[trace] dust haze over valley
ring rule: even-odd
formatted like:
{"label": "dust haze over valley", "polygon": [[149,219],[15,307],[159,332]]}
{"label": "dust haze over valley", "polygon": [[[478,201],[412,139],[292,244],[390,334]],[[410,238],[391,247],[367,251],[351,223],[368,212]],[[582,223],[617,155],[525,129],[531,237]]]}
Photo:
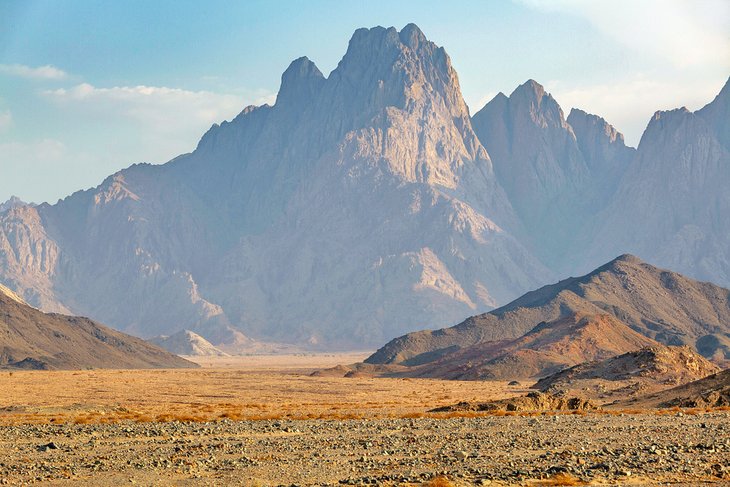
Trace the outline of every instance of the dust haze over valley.
{"label": "dust haze over valley", "polygon": [[28,204],[14,197],[0,207],[0,483],[23,483],[317,485],[583,485],[730,482],[730,191],[730,81],[700,109],[657,110],[635,148],[625,144],[623,135],[599,115],[574,106],[566,116],[557,99],[532,78],[469,110],[448,53],[411,22],[403,27],[358,28],[339,63],[326,77],[308,57],[298,57],[284,70],[274,103],[243,107],[236,117],[211,125],[193,150],[160,165],[137,163],[55,203]]}

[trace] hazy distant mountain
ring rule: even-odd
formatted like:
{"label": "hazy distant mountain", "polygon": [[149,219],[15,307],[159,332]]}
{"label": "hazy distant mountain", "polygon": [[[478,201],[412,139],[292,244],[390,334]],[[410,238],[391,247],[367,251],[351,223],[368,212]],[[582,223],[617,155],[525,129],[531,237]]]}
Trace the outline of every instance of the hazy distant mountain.
{"label": "hazy distant mountain", "polygon": [[571,268],[572,244],[590,218],[607,204],[635,151],[625,146],[622,135],[600,117],[574,109],[566,121],[559,103],[538,83],[531,79],[520,86],[508,97],[500,93],[472,117],[475,131],[492,158],[498,182],[503,186],[526,231],[528,245],[547,265],[560,269],[564,267]]}
{"label": "hazy distant mountain", "polygon": [[240,341],[236,328],[256,339],[305,343],[325,347],[365,348],[414,329],[450,321],[491,308],[550,278],[551,274],[510,232],[521,226],[493,172],[491,160],[473,132],[456,74],[445,51],[427,40],[415,25],[400,30],[379,28],[356,30],[340,64],[327,78],[307,58],[296,59],[285,72],[275,106],[248,107],[234,120],[209,129],[194,152],[161,166],[137,165],[107,178],[98,188],[72,195],[56,205],[17,209],[4,214],[0,223],[0,275],[32,303],[46,309],[85,313],[141,336],[173,333],[184,326],[216,344]]}
{"label": "hazy distant mountain", "polygon": [[588,360],[597,360],[651,345],[654,340],[667,345],[687,345],[700,351],[704,356],[721,361],[730,358],[717,356],[718,350],[699,346],[725,336],[730,332],[730,291],[712,284],[695,281],[678,274],[651,266],[632,256],[624,255],[582,277],[567,279],[526,294],[508,305],[486,314],[475,316],[454,327],[431,331],[419,331],[394,339],[365,361],[372,364],[434,365],[438,370],[430,370],[430,376],[450,375],[456,370],[465,378],[468,371],[458,368],[468,363],[473,373],[479,373],[480,367],[486,369],[484,375],[498,376],[498,365],[524,369],[528,376],[548,371],[550,366],[572,365]]}
{"label": "hazy distant mountain", "polygon": [[432,328],[489,310],[560,276],[584,271],[626,251],[690,275],[729,285],[728,125],[727,86],[714,102],[698,112],[658,114],[647,130],[638,151],[624,145],[622,136],[602,118],[574,109],[566,120],[557,102],[534,80],[521,85],[508,97],[500,93],[471,119],[448,55],[411,23],[400,31],[380,27],[356,30],[341,61],[326,78],[307,57],[296,59],[283,74],[276,104],[245,108],[234,120],[212,126],[193,151],[158,167],[141,163],[112,175],[94,189],[77,192],[54,205],[4,204],[0,217],[0,278],[30,304],[47,311],[87,315],[138,336],[170,335],[187,328],[227,351],[244,350],[251,340],[302,344],[322,348],[360,348],[378,345],[391,338],[416,329]]}
{"label": "hazy distant mountain", "polygon": [[26,203],[16,196],[11,196],[8,200],[0,204],[0,214],[10,209],[26,205]]}
{"label": "hazy distant mountain", "polygon": [[218,349],[209,342],[199,335],[188,330],[183,330],[170,336],[160,336],[151,338],[147,341],[168,351],[177,355],[200,356],[228,356],[228,354]]}
{"label": "hazy distant mountain", "polygon": [[581,250],[590,262],[618,252],[631,252],[658,264],[699,279],[711,281],[726,286],[730,285],[730,173],[730,138],[728,134],[730,115],[730,81],[712,102],[699,111],[690,112],[685,108],[655,114],[642,137],[635,159],[627,170],[612,201],[597,217],[590,235],[590,245]]}
{"label": "hazy distant mountain", "polygon": [[0,285],[0,368],[56,369],[115,368],[163,368],[196,367],[196,365],[137,338],[113,330],[85,318],[44,313],[27,305],[4,287]]}

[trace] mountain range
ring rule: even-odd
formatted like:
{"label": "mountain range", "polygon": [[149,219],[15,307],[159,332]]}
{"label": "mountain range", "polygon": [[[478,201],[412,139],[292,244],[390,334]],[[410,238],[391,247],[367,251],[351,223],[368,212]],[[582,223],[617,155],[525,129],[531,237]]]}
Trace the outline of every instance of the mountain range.
{"label": "mountain range", "polygon": [[[727,84],[713,102],[693,114],[685,109],[656,113],[636,150],[625,145],[621,134],[601,118],[574,108],[566,119],[557,101],[534,80],[521,85],[509,97],[500,93],[472,117],[462,97],[457,75],[445,50],[430,41],[411,23],[399,31],[394,28],[357,29],[340,63],[326,78],[307,57],[297,59],[284,71],[275,105],[247,106],[235,119],[209,128],[193,151],[162,165],[137,164],[110,176],[95,188],[75,193],[54,204],[26,205],[14,200],[0,207],[0,280],[29,303],[45,311],[90,316],[128,333],[148,338],[190,330],[227,351],[255,340],[292,343],[320,349],[369,348],[416,329],[439,327],[498,307],[560,276],[582,273],[626,251],[694,278],[730,285],[730,146]],[[508,327],[515,339],[529,330],[512,322]]]}

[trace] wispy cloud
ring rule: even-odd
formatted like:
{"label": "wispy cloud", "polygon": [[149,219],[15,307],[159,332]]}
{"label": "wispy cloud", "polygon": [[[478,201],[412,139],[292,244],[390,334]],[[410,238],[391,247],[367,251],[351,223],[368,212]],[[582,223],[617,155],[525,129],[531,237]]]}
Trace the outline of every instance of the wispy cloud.
{"label": "wispy cloud", "polygon": [[25,201],[53,201],[83,187],[87,187],[99,183],[99,176],[94,170],[96,160],[82,151],[75,150],[56,138],[39,138],[34,140],[24,141],[11,141],[0,144],[0,200],[6,199],[11,195],[15,194]]}
{"label": "wispy cloud", "polygon": [[190,91],[176,88],[143,86],[99,88],[87,83],[82,83],[68,89],[63,88],[43,91],[44,95],[55,102],[75,110],[96,112],[112,118],[121,116],[147,125],[156,132],[177,133],[192,126],[199,132],[211,124],[231,117],[238,113],[244,105],[245,101],[241,96],[214,93],[207,91]]}
{"label": "wispy cloud", "polygon": [[0,133],[8,129],[12,126],[13,122],[12,114],[10,110],[6,110],[4,111],[0,111]]}
{"label": "wispy cloud", "polygon": [[47,65],[36,67],[32,67],[20,64],[0,64],[0,74],[31,79],[60,80],[68,78],[68,74],[64,71],[51,65]]}
{"label": "wispy cloud", "polygon": [[598,30],[629,48],[664,58],[678,68],[687,68],[705,65],[717,65],[730,66],[730,3],[725,0],[613,0],[609,2],[577,0],[516,0],[522,4],[545,11],[554,11],[583,17]]}
{"label": "wispy cloud", "polygon": [[67,151],[66,146],[60,141],[53,139],[43,139],[27,143],[14,141],[12,142],[0,143],[0,169],[6,164],[17,170],[18,168],[18,163],[22,163],[23,169],[28,169],[29,166],[42,165],[59,161],[64,157]]}

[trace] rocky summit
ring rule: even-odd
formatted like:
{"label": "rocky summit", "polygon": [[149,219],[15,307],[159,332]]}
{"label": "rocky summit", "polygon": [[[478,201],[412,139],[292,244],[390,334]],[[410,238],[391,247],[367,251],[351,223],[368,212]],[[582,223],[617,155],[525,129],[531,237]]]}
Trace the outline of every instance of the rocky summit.
{"label": "rocky summit", "polygon": [[[193,151],[161,165],[137,164],[110,176],[95,188],[73,194],[55,204],[27,205],[15,199],[0,206],[0,279],[28,303],[45,311],[85,315],[144,338],[189,330],[229,352],[245,349],[253,340],[325,349],[366,349],[417,329],[441,327],[504,305],[522,294],[565,275],[582,273],[627,250],[649,261],[721,285],[730,285],[728,174],[727,87],[702,111],[657,112],[637,149],[626,147],[619,132],[600,117],[574,108],[566,119],[557,101],[532,79],[517,88],[509,97],[501,93],[471,117],[460,90],[458,77],[444,48],[430,42],[416,25],[356,30],[338,66],[326,77],[308,57],[296,58],[284,72],[275,105],[245,107],[235,119],[211,126]],[[512,321],[494,336],[517,338],[528,329]]]}

